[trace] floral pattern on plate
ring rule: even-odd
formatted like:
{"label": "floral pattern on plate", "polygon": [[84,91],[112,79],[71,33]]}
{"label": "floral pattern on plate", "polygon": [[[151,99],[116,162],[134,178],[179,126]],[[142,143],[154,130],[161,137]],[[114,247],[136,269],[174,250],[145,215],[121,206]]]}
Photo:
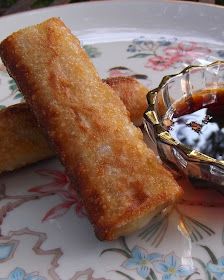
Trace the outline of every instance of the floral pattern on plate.
{"label": "floral pattern on plate", "polygon": [[176,69],[180,67],[180,65],[189,65],[194,63],[196,59],[200,61],[201,58],[205,61],[209,61],[211,56],[218,59],[224,59],[224,54],[223,50],[219,49],[214,52],[212,49],[202,45],[196,42],[182,42],[175,38],[172,40],[167,40],[166,38],[162,38],[157,41],[148,40],[143,37],[139,37],[141,38],[134,39],[127,49],[127,52],[131,54],[128,58],[144,58],[149,57],[146,61],[144,66],[153,70],[158,71],[163,71],[172,68]]}
{"label": "floral pattern on plate", "polygon": [[[180,203],[168,211],[154,217],[146,227],[128,237],[112,242],[101,242],[96,239],[86,216],[83,206],[62,167],[55,158],[17,171],[0,177],[0,223],[1,227],[0,246],[0,279],[29,280],[116,280],[124,279],[135,280],[143,279],[152,280],[219,280],[224,279],[223,232],[223,220],[224,198],[222,191],[203,188],[196,189],[184,182],[185,196]],[[173,70],[178,71],[187,64],[195,62],[199,63],[224,58],[224,54],[218,45],[189,41],[182,41],[177,38],[167,38],[163,37],[156,40],[140,37],[128,42],[106,43],[84,46],[102,76],[133,76],[150,87],[156,86],[161,77]],[[0,106],[3,107],[23,100],[14,82],[7,74],[5,69],[1,64],[0,71],[0,87],[3,93],[0,99]],[[117,56],[108,56],[114,52]]]}
{"label": "floral pattern on plate", "polygon": [[41,277],[38,272],[26,273],[25,270],[19,267],[17,267],[11,272],[10,273],[7,278],[0,278],[0,280],[46,280],[46,278],[45,277]]}
{"label": "floral pattern on plate", "polygon": [[41,221],[45,221],[59,217],[65,214],[70,208],[74,206],[75,213],[80,217],[86,216],[85,210],[83,205],[73,187],[67,175],[63,172],[56,170],[50,170],[45,169],[41,170],[36,171],[38,175],[51,178],[53,180],[49,183],[33,187],[28,190],[29,192],[38,193],[39,195],[44,194],[49,195],[57,194],[62,198],[62,202],[50,209],[45,215]]}

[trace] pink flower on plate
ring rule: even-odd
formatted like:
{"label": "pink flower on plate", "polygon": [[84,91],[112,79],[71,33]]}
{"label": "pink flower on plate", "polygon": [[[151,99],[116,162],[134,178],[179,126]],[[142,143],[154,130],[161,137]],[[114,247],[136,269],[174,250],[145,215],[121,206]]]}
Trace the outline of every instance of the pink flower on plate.
{"label": "pink flower on plate", "polygon": [[29,192],[46,193],[50,195],[57,194],[62,198],[62,202],[49,210],[45,215],[41,221],[45,221],[59,217],[67,213],[70,208],[74,206],[75,213],[80,217],[86,216],[86,214],[82,203],[70,181],[68,177],[64,172],[56,170],[45,169],[41,169],[36,171],[39,175],[52,179],[49,183],[33,187],[28,190]]}
{"label": "pink flower on plate", "polygon": [[164,53],[166,57],[167,56],[174,58],[179,62],[184,62],[189,64],[193,62],[193,60],[197,58],[202,57],[210,53],[211,51],[209,48],[198,46],[198,44],[194,42],[191,42],[187,44],[182,43],[178,43],[177,46],[173,47],[168,47],[164,49]]}
{"label": "pink flower on plate", "polygon": [[177,45],[165,47],[163,50],[163,55],[156,55],[152,57],[149,58],[145,66],[146,67],[151,68],[154,70],[159,71],[163,71],[174,65],[178,63],[192,64],[195,59],[202,57],[209,54],[211,51],[209,48],[198,46],[198,44],[194,42],[189,42],[191,43],[178,43]]}
{"label": "pink flower on plate", "polygon": [[[187,44],[182,42],[181,42],[177,44],[177,47],[175,47],[177,53],[183,55],[183,56],[186,55],[195,57],[200,56],[211,53],[211,50],[209,48],[198,46],[199,45],[195,42],[191,42]],[[173,48],[171,47],[167,47],[164,52],[167,54],[168,54],[168,50],[169,51]]]}
{"label": "pink flower on plate", "polygon": [[163,71],[170,67],[174,62],[172,57],[166,56],[155,56],[150,58],[149,58],[145,66],[145,67],[150,68],[157,71]]}
{"label": "pink flower on plate", "polygon": [[29,188],[29,192],[47,193],[52,194],[64,191],[70,183],[70,181],[68,177],[64,172],[56,170],[44,169],[40,169],[36,171],[36,173],[43,177],[50,178],[51,180],[49,183],[33,187],[30,190]]}

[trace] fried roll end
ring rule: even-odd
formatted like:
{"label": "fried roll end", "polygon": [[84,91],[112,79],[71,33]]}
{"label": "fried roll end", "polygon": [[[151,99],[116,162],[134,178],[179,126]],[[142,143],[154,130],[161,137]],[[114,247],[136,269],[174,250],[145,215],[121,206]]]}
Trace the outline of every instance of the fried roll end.
{"label": "fried roll end", "polygon": [[0,162],[0,173],[14,170],[47,158],[52,157],[54,153],[47,141],[42,132],[38,126],[35,118],[25,103],[14,105],[4,109],[0,110],[0,153],[1,157]]}
{"label": "fried roll end", "polygon": [[137,126],[138,126],[142,125],[143,117],[143,115],[147,108],[147,101],[146,96],[149,91],[146,87],[135,79],[131,77],[110,77],[112,78],[107,78],[105,81],[114,91],[120,98],[123,102],[130,113],[130,118],[133,123]]}
{"label": "fried roll end", "polygon": [[102,82],[88,56],[81,47],[79,41],[59,19],[53,18],[39,24],[16,32],[3,41],[0,46],[0,53],[3,61],[9,72],[16,82],[36,117],[55,149],[83,202],[90,220],[99,239],[104,240],[111,240],[130,233],[146,224],[151,217],[180,198],[183,192],[172,176],[157,160],[156,155],[144,144],[142,132],[132,124],[125,106],[108,85]]}

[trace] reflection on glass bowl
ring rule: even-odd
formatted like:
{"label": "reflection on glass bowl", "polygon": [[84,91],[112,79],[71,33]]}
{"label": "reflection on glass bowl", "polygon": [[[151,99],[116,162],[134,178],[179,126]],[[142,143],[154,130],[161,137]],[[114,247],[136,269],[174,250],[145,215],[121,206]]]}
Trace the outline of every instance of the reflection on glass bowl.
{"label": "reflection on glass bowl", "polygon": [[144,125],[150,139],[156,144],[159,156],[166,165],[179,173],[185,174],[194,185],[203,185],[217,187],[224,186],[224,61],[217,61],[206,66],[188,66],[184,70],[177,74],[164,77],[157,88],[149,92],[147,96],[148,102],[148,108],[144,115]]}

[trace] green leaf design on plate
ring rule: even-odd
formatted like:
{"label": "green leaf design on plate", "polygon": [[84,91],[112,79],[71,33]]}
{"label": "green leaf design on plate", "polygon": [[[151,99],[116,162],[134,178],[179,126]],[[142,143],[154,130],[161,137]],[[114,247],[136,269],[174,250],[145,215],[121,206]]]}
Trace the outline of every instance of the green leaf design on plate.
{"label": "green leaf design on plate", "polygon": [[9,89],[11,92],[10,96],[14,98],[12,99],[23,99],[23,95],[22,94],[19,90],[14,79],[10,79],[8,82],[9,86]]}
{"label": "green leaf design on plate", "polygon": [[10,91],[13,92],[17,91],[18,89],[18,88],[14,80],[12,79],[11,78],[8,82]]}
{"label": "green leaf design on plate", "polygon": [[18,99],[23,98],[23,96],[21,92],[19,92],[15,95],[14,99]]}
{"label": "green leaf design on plate", "polygon": [[218,264],[218,261],[216,257],[209,247],[208,247],[204,245],[200,245],[201,247],[205,249],[210,257],[213,264]]}
{"label": "green leaf design on plate", "polygon": [[103,250],[100,254],[100,256],[107,252],[115,252],[120,254],[128,258],[131,258],[132,256],[131,251],[128,246],[126,242],[125,237],[122,237],[120,238],[121,244],[124,248],[125,249],[115,248],[110,248]]}
{"label": "green leaf design on plate", "polygon": [[212,280],[210,272],[207,270],[207,266],[206,265],[203,261],[198,258],[194,257],[192,257],[192,259],[200,264],[204,271],[207,276],[207,279],[202,279],[205,280]]}
{"label": "green leaf design on plate", "polygon": [[123,272],[116,270],[115,272],[121,275],[126,277],[127,279],[132,280],[136,280],[127,274]]}
{"label": "green leaf design on plate", "polygon": [[186,215],[181,212],[180,211],[178,208],[177,210],[180,215],[180,223],[183,231],[188,235],[191,240],[191,242],[198,242],[198,241],[203,239],[207,234],[207,236],[211,236],[216,233],[210,228],[197,220]]}
{"label": "green leaf design on plate", "polygon": [[157,276],[156,275],[152,269],[150,267],[150,275],[152,280],[158,280]]}
{"label": "green leaf design on plate", "polygon": [[5,108],[7,106],[3,105],[0,105],[0,110]]}
{"label": "green leaf design on plate", "polygon": [[193,273],[186,277],[184,280],[188,280],[194,275],[200,275],[200,273],[198,272],[193,272]]}
{"label": "green leaf design on plate", "polygon": [[122,249],[116,248],[110,248],[103,250],[100,254],[100,256],[104,254],[105,253],[109,252],[113,252],[118,253],[128,258],[131,258],[131,255],[129,253]]}
{"label": "green leaf design on plate", "polygon": [[146,53],[140,53],[127,57],[130,58],[142,58],[153,55],[154,54]]}
{"label": "green leaf design on plate", "polygon": [[95,47],[90,45],[84,45],[83,47],[84,49],[87,53],[90,58],[96,58],[100,56],[101,56],[101,52]]}
{"label": "green leaf design on plate", "polygon": [[166,233],[168,226],[168,215],[160,214],[159,214],[152,219],[146,229],[145,229],[138,235],[141,239],[147,241],[145,242],[150,242],[151,245],[157,248],[162,241]]}
{"label": "green leaf design on plate", "polygon": [[121,243],[127,252],[130,253],[131,256],[131,251],[128,246],[126,242],[125,237],[121,237],[121,239],[120,237]]}

